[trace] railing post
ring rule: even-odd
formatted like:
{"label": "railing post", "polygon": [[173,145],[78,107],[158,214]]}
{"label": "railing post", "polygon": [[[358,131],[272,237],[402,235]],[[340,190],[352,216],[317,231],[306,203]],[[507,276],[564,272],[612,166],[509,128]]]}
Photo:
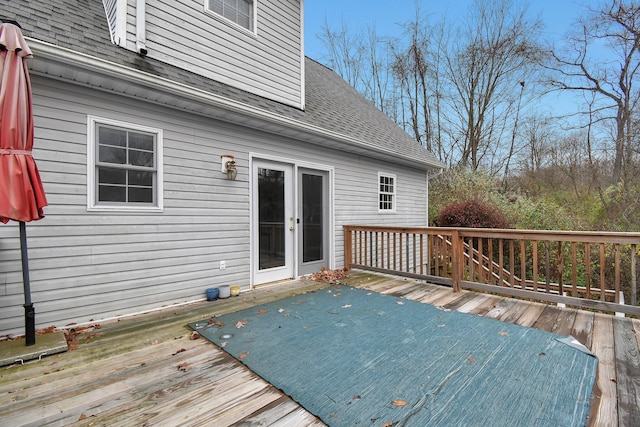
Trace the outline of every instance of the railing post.
{"label": "railing post", "polygon": [[463,245],[461,240],[462,238],[460,235],[459,230],[454,230],[451,235],[452,241],[452,268],[453,290],[455,292],[461,291],[462,270],[463,260]]}
{"label": "railing post", "polygon": [[352,231],[350,226],[344,226],[344,266],[345,270],[349,271],[352,261]]}

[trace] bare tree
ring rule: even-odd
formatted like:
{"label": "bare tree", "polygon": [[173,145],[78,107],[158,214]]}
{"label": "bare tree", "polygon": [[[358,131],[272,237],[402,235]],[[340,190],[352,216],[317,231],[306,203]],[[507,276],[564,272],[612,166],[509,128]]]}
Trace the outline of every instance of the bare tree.
{"label": "bare tree", "polygon": [[461,137],[461,163],[476,171],[481,164],[482,156],[489,150],[496,150],[491,146],[495,139],[495,125],[514,113],[514,98],[518,96],[517,86],[520,82],[531,81],[529,73],[533,71],[535,61],[539,60],[541,49],[535,42],[541,27],[540,21],[527,18],[525,8],[507,0],[492,1],[476,0],[465,27],[454,37],[456,41],[448,46],[446,70],[450,85],[456,96],[451,98],[452,102],[451,106],[459,121]]}
{"label": "bare tree", "polygon": [[633,162],[633,112],[638,105],[640,94],[635,87],[640,66],[640,6],[637,1],[611,0],[599,10],[591,9],[586,17],[579,19],[579,31],[569,37],[569,49],[563,52],[553,51],[553,62],[550,67],[559,76],[548,81],[555,88],[561,90],[591,92],[601,98],[601,105],[594,109],[590,107],[585,113],[589,115],[589,125],[596,121],[611,121],[615,122],[614,141],[615,150],[611,177],[614,183],[625,179],[628,170],[627,165]]}

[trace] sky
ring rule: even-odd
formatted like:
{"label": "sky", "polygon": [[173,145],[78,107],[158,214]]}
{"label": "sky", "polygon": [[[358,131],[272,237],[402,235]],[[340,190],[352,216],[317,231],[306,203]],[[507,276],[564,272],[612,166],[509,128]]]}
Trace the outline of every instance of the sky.
{"label": "sky", "polygon": [[[416,0],[304,0],[305,16],[305,55],[322,62],[325,51],[317,36],[321,32],[326,20],[330,28],[338,29],[344,21],[350,31],[356,32],[374,26],[378,36],[397,35],[401,32],[398,24],[412,20],[415,16]],[[545,34],[551,38],[560,38],[567,30],[586,4],[598,5],[599,0],[529,0],[528,10],[534,17],[539,16],[545,25]],[[417,0],[424,13],[429,15],[432,22],[441,22],[441,17],[446,16],[448,21],[464,16],[472,0],[455,0],[451,1],[435,0]]]}
{"label": "sky", "polygon": [[[304,0],[305,25],[304,30],[305,55],[322,63],[327,63],[325,49],[318,37],[326,21],[331,29],[338,30],[344,21],[349,32],[355,33],[374,27],[378,36],[399,36],[402,31],[400,24],[413,20],[417,1],[424,15],[427,15],[431,23],[440,23],[445,17],[447,22],[456,22],[464,17],[473,0],[453,0],[449,1],[437,0]],[[580,14],[584,14],[589,6],[594,8],[601,4],[603,0],[527,0],[526,5],[531,16],[540,18],[543,24],[543,38],[547,40],[560,40],[572,26]],[[548,95],[547,101],[543,107],[538,107],[558,115],[573,114],[583,101],[577,94],[556,93]]]}

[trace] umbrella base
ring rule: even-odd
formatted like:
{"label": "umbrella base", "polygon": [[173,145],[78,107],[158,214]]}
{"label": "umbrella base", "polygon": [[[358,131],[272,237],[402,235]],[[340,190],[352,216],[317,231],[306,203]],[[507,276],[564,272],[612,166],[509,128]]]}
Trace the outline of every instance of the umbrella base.
{"label": "umbrella base", "polygon": [[25,342],[26,346],[35,345],[35,311],[32,303],[29,304],[24,304],[25,314]]}

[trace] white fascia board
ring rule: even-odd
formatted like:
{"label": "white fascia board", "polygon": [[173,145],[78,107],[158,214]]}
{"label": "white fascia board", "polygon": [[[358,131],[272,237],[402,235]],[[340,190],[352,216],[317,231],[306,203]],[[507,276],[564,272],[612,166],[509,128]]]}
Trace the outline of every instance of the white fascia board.
{"label": "white fascia board", "polygon": [[338,141],[343,144],[388,156],[396,159],[405,161],[416,166],[428,167],[430,169],[440,169],[443,165],[419,161],[409,155],[400,154],[392,150],[371,145],[369,142],[283,116],[243,103],[168,79],[92,56],[36,39],[25,37],[35,57],[64,63],[86,70],[96,72],[135,84],[144,86],[185,98],[193,102],[202,103],[289,128]]}

